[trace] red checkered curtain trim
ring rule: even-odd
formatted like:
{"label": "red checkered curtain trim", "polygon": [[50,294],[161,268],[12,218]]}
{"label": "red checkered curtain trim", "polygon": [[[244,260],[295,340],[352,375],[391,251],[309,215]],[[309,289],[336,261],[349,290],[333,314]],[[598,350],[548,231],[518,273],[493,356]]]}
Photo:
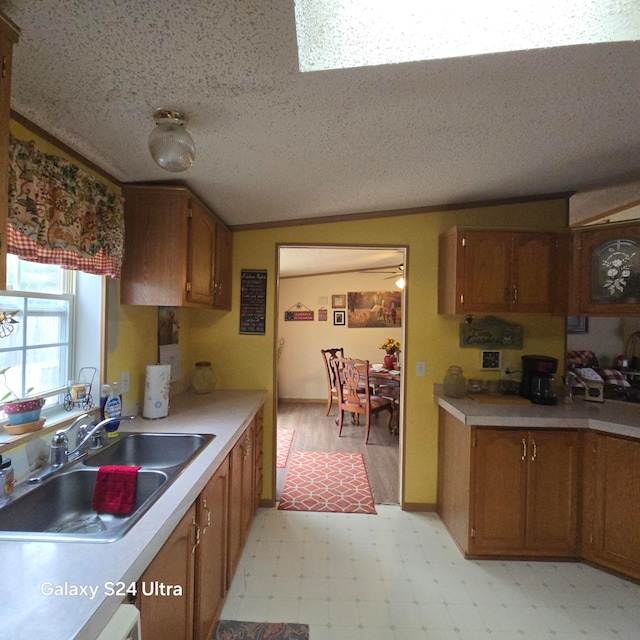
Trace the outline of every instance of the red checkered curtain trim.
{"label": "red checkered curtain trim", "polygon": [[42,153],[36,149],[34,142],[17,140],[11,135],[9,166],[9,208],[7,240],[7,251],[29,261],[52,264],[89,273],[119,278],[124,250],[124,221],[123,198],[75,165],[59,157]]}

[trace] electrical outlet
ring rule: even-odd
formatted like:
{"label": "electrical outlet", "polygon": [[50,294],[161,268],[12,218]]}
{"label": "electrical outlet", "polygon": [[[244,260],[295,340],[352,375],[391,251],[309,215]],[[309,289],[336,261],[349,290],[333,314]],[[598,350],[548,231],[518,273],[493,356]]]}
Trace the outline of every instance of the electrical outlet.
{"label": "electrical outlet", "polygon": [[421,377],[426,375],[426,365],[425,361],[417,361],[416,364],[416,376],[421,376]]}
{"label": "electrical outlet", "polygon": [[120,381],[121,393],[125,393],[129,392],[130,381],[129,376],[129,371],[125,371],[127,372],[122,372],[120,377]]}

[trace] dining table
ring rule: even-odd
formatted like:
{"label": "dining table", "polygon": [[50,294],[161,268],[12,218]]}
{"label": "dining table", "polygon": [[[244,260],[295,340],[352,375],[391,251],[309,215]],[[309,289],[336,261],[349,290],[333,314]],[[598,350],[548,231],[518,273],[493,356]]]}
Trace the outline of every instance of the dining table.
{"label": "dining table", "polygon": [[400,369],[389,370],[385,368],[374,367],[370,366],[368,374],[369,379],[369,383],[373,388],[375,394],[389,399],[394,403],[393,417],[391,424],[391,433],[395,435],[399,434],[399,416],[400,402],[401,380],[402,373]]}

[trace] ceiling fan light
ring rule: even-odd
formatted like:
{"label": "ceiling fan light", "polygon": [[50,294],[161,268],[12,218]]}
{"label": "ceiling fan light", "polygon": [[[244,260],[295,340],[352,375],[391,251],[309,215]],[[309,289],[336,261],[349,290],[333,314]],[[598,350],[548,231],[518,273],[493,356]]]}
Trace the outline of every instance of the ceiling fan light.
{"label": "ceiling fan light", "polygon": [[395,283],[398,288],[403,289],[405,285],[405,282],[404,277],[400,277]]}
{"label": "ceiling fan light", "polygon": [[192,166],[195,158],[195,143],[185,127],[186,120],[180,112],[166,109],[157,109],[154,113],[155,126],[149,136],[148,142],[150,153],[154,161],[162,168],[171,172],[183,172]]}

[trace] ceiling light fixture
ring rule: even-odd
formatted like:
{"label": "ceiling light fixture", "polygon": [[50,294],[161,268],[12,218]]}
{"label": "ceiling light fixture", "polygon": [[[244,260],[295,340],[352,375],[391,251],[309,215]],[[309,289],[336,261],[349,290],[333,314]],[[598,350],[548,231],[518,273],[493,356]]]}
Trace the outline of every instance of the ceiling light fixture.
{"label": "ceiling light fixture", "polygon": [[181,112],[169,109],[161,108],[155,111],[153,115],[156,124],[149,137],[148,143],[150,152],[153,159],[161,168],[171,172],[183,172],[192,166],[195,158],[195,143],[185,127],[186,119]]}

